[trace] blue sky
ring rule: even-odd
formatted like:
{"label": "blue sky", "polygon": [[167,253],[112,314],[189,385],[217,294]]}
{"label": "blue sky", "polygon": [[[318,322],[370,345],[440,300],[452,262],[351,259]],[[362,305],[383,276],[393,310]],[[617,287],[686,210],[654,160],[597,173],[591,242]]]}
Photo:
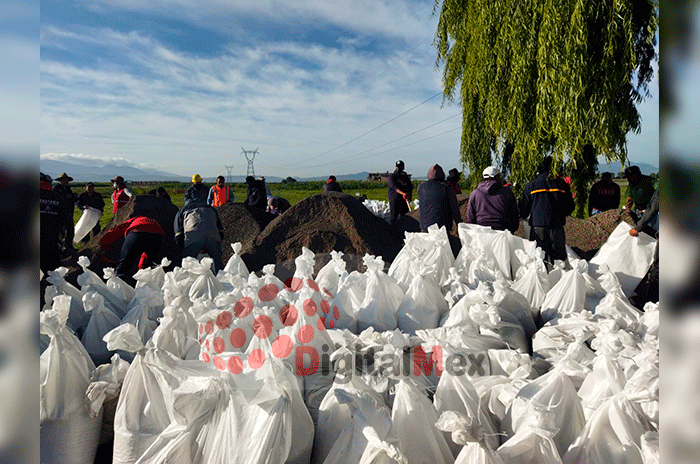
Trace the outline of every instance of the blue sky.
{"label": "blue sky", "polygon": [[[264,1],[249,0],[196,2],[181,0],[44,0],[41,6],[41,156],[46,158],[145,165],[185,176],[197,172],[207,177],[225,173],[224,165],[234,165],[234,173],[245,174],[246,162],[240,149],[259,150],[255,163],[257,175],[306,177],[392,169],[396,159],[404,159],[408,171],[421,177],[435,161],[447,169],[459,166],[460,110],[456,104],[441,106],[441,72],[435,68],[436,51],[432,44],[438,19],[431,16],[433,1],[383,0],[332,1],[326,0]],[[629,136],[629,160],[658,165],[658,79],[650,87],[652,95],[640,108],[643,119],[642,134]]]}

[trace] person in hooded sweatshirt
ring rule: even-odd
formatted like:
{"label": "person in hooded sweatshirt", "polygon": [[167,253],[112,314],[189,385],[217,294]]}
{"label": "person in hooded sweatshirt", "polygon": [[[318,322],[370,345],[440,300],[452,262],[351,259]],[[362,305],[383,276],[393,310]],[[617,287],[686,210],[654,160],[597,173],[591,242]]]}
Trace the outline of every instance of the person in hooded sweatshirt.
{"label": "person in hooded sweatshirt", "polygon": [[482,173],[483,180],[470,195],[467,212],[467,223],[490,227],[495,230],[508,230],[514,234],[519,226],[519,211],[515,195],[509,187],[503,186],[500,172],[495,166],[489,166]]}
{"label": "person in hooded sweatshirt", "polygon": [[449,186],[445,180],[445,174],[440,165],[436,164],[428,170],[428,181],[421,183],[418,188],[419,206],[419,220],[421,231],[426,232],[429,226],[436,224],[440,227],[444,226],[450,231],[453,221],[457,224],[463,221],[462,220],[454,190]]}

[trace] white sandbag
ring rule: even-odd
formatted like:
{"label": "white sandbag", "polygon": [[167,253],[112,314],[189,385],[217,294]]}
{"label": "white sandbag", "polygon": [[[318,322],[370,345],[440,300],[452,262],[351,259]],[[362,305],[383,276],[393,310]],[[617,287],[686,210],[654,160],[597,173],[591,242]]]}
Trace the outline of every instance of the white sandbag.
{"label": "white sandbag", "polygon": [[424,267],[414,277],[409,288],[397,310],[398,322],[398,327],[403,333],[414,334],[416,330],[434,328],[438,326],[441,315],[448,311],[448,306],[435,280],[430,273],[428,268]]}
{"label": "white sandbag", "polygon": [[449,308],[451,308],[465,295],[469,292],[468,282],[455,267],[450,267],[448,280],[442,288],[442,291],[445,296],[444,297],[448,304]]}
{"label": "white sandbag", "polygon": [[81,217],[75,225],[75,232],[73,240],[74,243],[80,243],[83,238],[97,225],[103,213],[98,209],[88,206],[86,206],[82,213]]}
{"label": "white sandbag", "polygon": [[434,425],[438,421],[438,416],[432,404],[415,383],[410,380],[402,379],[396,387],[396,393],[392,410],[392,416],[393,428],[399,439],[399,446],[402,453],[410,462],[454,463],[454,457],[442,434]]}
{"label": "white sandbag", "polygon": [[511,274],[515,280],[519,279],[524,267],[527,266],[530,261],[531,260],[523,261],[521,254],[528,256],[532,259],[536,259],[540,261],[544,260],[544,251],[540,248],[537,247],[536,242],[523,238],[530,235],[525,233],[522,238],[509,233],[510,262],[511,264]]}
{"label": "white sandbag", "polygon": [[200,354],[200,346],[196,337],[198,325],[190,313],[176,306],[167,306],[164,311],[164,315],[158,326],[154,331],[152,337],[146,343],[146,347],[156,347],[167,351],[179,358],[185,360],[198,359]]}
{"label": "white sandbag", "polygon": [[637,322],[632,328],[633,332],[642,339],[653,340],[658,340],[659,334],[659,303],[647,302],[644,307],[644,312]]}
{"label": "white sandbag", "polygon": [[561,458],[552,438],[556,434],[557,430],[554,424],[553,414],[545,409],[532,405],[529,410],[530,415],[526,420],[530,425],[523,424],[516,434],[500,446],[497,450],[498,455],[507,463],[550,464],[561,464]]}
{"label": "white sandbag", "polygon": [[530,352],[530,340],[527,336],[525,330],[522,325],[514,315],[504,309],[494,305],[485,305],[477,304],[470,307],[469,312],[470,318],[479,325],[481,334],[498,336],[507,344],[510,349],[520,350],[525,353]]}
{"label": "white sandbag", "polygon": [[[566,262],[559,260],[555,260],[553,265],[552,265],[550,270],[548,276],[549,285],[550,289],[554,287],[564,275],[564,270],[566,266]],[[548,267],[550,266],[548,263]]]}
{"label": "white sandbag", "polygon": [[547,294],[541,308],[541,317],[543,323],[565,314],[583,311],[586,298],[586,281],[582,273],[585,267],[585,263],[581,260],[576,262],[572,263],[573,268],[569,271],[565,271],[561,279],[550,290]]}
{"label": "white sandbag", "polygon": [[589,419],[600,406],[609,398],[618,394],[623,391],[626,383],[626,379],[618,363],[611,356],[604,354],[597,357],[593,363],[593,369],[583,382],[581,386],[578,390],[578,394],[581,399],[582,404],[586,418]]}
{"label": "white sandbag", "polygon": [[194,273],[198,276],[190,288],[189,293],[190,300],[194,301],[201,298],[204,298],[208,300],[214,300],[215,297],[224,290],[223,286],[219,280],[214,275],[211,270],[213,262],[212,258],[206,257],[201,260],[201,265],[190,270],[190,273]]}
{"label": "white sandbag", "polygon": [[356,314],[362,300],[358,298],[357,294],[353,289],[356,284],[355,279],[350,277],[345,271],[339,280],[339,284],[336,292],[330,305],[333,312],[338,311],[338,318],[332,317],[326,317],[326,327],[329,329],[346,329],[354,333],[358,333],[357,317]]}
{"label": "white sandbag", "polygon": [[641,441],[642,455],[644,464],[659,464],[660,457],[659,454],[659,433],[655,431],[643,433]]}
{"label": "white sandbag", "polygon": [[[67,295],[71,297],[70,302],[70,309],[66,324],[69,327],[74,331],[80,334],[87,325],[89,320],[90,315],[86,313],[82,304],[82,299],[84,292],[80,290],[65,280],[68,270],[66,267],[60,267],[52,271],[48,271],[47,276],[47,280],[52,286],[47,288],[46,293],[47,297],[51,294],[51,298],[45,298],[47,306],[51,304],[54,295]],[[48,290],[53,287],[53,290]]]}
{"label": "white sandbag", "polygon": [[530,340],[537,330],[533,317],[533,309],[529,300],[519,293],[512,290],[506,280],[501,278],[494,282],[494,290],[493,299],[495,304],[502,309],[507,311],[517,318],[525,331],[527,338]]}
{"label": "white sandbag", "polygon": [[[443,372],[434,395],[434,407],[439,415],[448,411],[453,411],[475,421],[483,430],[486,435],[484,440],[493,450],[500,446],[496,428],[490,419],[486,404],[482,403],[471,381],[467,375],[453,375],[448,372]],[[455,443],[450,437],[447,442],[455,458],[464,443]],[[471,359],[477,360],[479,357],[475,356]],[[446,433],[446,438],[450,436]]]}
{"label": "white sandbag", "polygon": [[315,279],[319,286],[332,296],[335,295],[338,290],[340,276],[346,271],[346,262],[342,259],[343,253],[335,250],[330,252],[331,256],[331,260],[322,268],[319,271]]}
{"label": "white sandbag", "polygon": [[525,421],[530,413],[531,404],[541,405],[554,414],[554,426],[558,431],[552,438],[556,445],[560,455],[564,454],[572,442],[579,436],[585,425],[585,418],[581,402],[569,377],[561,370],[556,368],[548,373],[534,380],[520,390],[516,398],[511,405],[506,418],[505,428],[511,437],[524,425],[531,426]]}
{"label": "white sandbag", "polygon": [[347,423],[324,462],[328,464],[342,463],[347,464],[408,464],[409,462],[400,452],[398,438],[392,429],[392,423],[389,410],[385,406],[379,405],[372,395],[366,392],[349,392],[338,388],[335,392],[338,401],[342,404],[348,404],[352,412],[352,420]]}
{"label": "white sandbag", "polygon": [[[534,259],[519,269],[520,273],[518,278],[511,287],[513,291],[518,293],[524,297],[530,304],[533,319],[536,323],[539,320],[540,308],[544,302],[546,295],[550,288],[546,267],[541,259]],[[526,260],[525,254],[519,254],[519,256]]]}
{"label": "white sandbag", "polygon": [[99,441],[100,445],[106,444],[112,442],[114,438],[114,420],[119,394],[125,377],[129,367],[129,363],[121,359],[117,353],[111,359],[110,363],[99,366],[93,372],[91,376],[90,383],[86,391],[87,399],[90,405],[90,413],[91,417],[97,417],[100,411],[103,410],[101,430]]}
{"label": "white sandbag", "polygon": [[92,290],[90,285],[87,292],[83,297],[83,304],[87,312],[91,314],[89,322],[81,337],[81,341],[94,363],[98,366],[105,363],[108,363],[113,353],[108,350],[103,338],[106,334],[120,324],[120,318],[109,309],[106,306],[102,295]]}
{"label": "white sandbag", "polygon": [[99,439],[102,417],[101,408],[95,417],[90,417],[86,393],[91,373],[96,368],[80,341],[65,327],[70,310],[70,296],[60,295],[54,298],[52,308],[44,311],[40,314],[40,331],[52,338],[49,346],[40,357],[40,412],[41,462],[45,463],[88,464],[94,461]]}
{"label": "white sandbag", "polygon": [[506,279],[512,279],[511,272],[511,240],[509,231],[500,231],[494,230],[488,227],[472,224],[460,223],[458,226],[458,234],[462,245],[462,249],[456,260],[456,266],[466,270],[469,266],[467,261],[468,249],[477,249],[484,253],[485,261],[492,261],[496,263],[496,267],[494,271],[499,272]]}
{"label": "white sandbag", "polygon": [[[135,295],[135,289],[128,284],[126,282],[116,275],[114,268],[107,267],[103,269],[104,279],[107,281],[106,284],[111,293],[122,302],[125,308]],[[119,317],[123,317],[124,314]]]}
{"label": "white sandbag", "polygon": [[242,277],[247,279],[249,275],[249,271],[247,267],[240,256],[240,252],[242,249],[242,244],[239,242],[230,244],[233,250],[233,253],[227,262],[223,270],[228,273]]}
{"label": "white sandbag", "polygon": [[320,464],[324,462],[341,433],[346,424],[352,420],[352,412],[348,404],[339,402],[335,394],[336,389],[342,389],[349,392],[361,391],[369,394],[374,397],[380,407],[384,406],[382,397],[368,386],[364,381],[351,370],[346,376],[336,375],[335,381],[326,394],[319,407],[318,424],[315,431],[312,460],[312,464]]}
{"label": "white sandbag", "polygon": [[593,414],[579,436],[563,456],[562,461],[566,464],[586,463],[591,464],[607,464],[613,462],[617,464],[644,464],[641,447],[641,438],[646,432],[655,431],[653,427],[637,404],[629,400],[624,393],[610,398]]}
{"label": "white sandbag", "polygon": [[141,269],[136,272],[133,277],[136,281],[135,289],[138,289],[139,287],[148,286],[157,291],[161,291],[165,278],[165,272],[164,268],[170,265],[171,261],[167,257],[163,257],[160,263],[154,267]]}
{"label": "white sandbag", "polygon": [[594,338],[598,331],[598,325],[597,320],[590,311],[584,311],[577,313],[570,313],[559,318],[553,319],[546,323],[535,335],[532,340],[533,348],[533,352],[537,353],[546,359],[554,358],[558,359],[565,354],[569,346],[576,341],[583,343],[588,341]]}
{"label": "white sandbag", "polygon": [[394,279],[383,272],[384,263],[380,258],[376,258],[366,254],[363,260],[367,268],[368,279],[366,292],[357,314],[358,330],[362,331],[369,327],[379,331],[394,330],[397,326],[397,310],[403,298],[403,292]]}
{"label": "white sandbag", "polygon": [[468,418],[454,411],[446,411],[441,414],[437,423],[436,427],[442,431],[451,433],[452,441],[460,445],[464,445],[455,460],[455,464],[505,464],[497,453],[486,444],[486,438],[483,430],[476,420],[472,418]]}
{"label": "white sandbag", "polygon": [[621,285],[625,295],[629,297],[647,272],[653,261],[657,240],[646,234],[640,234],[635,237],[630,236],[629,232],[632,227],[624,221],[619,224],[596,254],[590,261],[590,267],[589,271],[593,277],[599,278],[602,264],[606,266],[615,273]]}

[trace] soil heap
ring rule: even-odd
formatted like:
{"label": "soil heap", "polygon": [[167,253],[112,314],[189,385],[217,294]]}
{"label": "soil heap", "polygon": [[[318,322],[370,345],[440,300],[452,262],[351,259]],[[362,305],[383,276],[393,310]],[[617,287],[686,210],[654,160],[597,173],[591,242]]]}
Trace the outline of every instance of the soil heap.
{"label": "soil heap", "polygon": [[342,193],[330,192],[313,195],[301,201],[273,220],[258,236],[251,247],[244,248],[242,257],[250,271],[259,270],[266,264],[278,263],[298,257],[302,251],[302,247],[306,247],[315,253],[328,253],[334,250],[347,254],[363,256],[366,252],[381,257],[386,261],[392,261],[403,245],[403,232],[391,227],[383,220],[375,216],[355,197]]}
{"label": "soil heap", "polygon": [[230,244],[238,242],[242,244],[244,251],[252,249],[253,243],[258,235],[275,217],[275,216],[261,209],[239,203],[225,204],[216,208],[224,229],[224,237],[222,245],[222,253],[225,264],[233,253]]}

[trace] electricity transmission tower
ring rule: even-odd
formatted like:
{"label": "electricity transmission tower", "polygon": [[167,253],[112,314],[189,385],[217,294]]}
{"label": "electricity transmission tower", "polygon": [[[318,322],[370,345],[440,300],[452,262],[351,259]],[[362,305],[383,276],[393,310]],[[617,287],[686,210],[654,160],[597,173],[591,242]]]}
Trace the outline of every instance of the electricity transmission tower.
{"label": "electricity transmission tower", "polygon": [[227,178],[227,183],[232,183],[232,171],[234,166],[227,166],[225,165],[228,175]]}
{"label": "electricity transmission tower", "polygon": [[253,151],[249,150],[246,150],[242,147],[241,146],[243,155],[245,156],[248,162],[247,171],[247,176],[250,176],[255,177],[254,168],[253,162],[256,154],[258,154],[258,148],[255,148],[257,149]]}

